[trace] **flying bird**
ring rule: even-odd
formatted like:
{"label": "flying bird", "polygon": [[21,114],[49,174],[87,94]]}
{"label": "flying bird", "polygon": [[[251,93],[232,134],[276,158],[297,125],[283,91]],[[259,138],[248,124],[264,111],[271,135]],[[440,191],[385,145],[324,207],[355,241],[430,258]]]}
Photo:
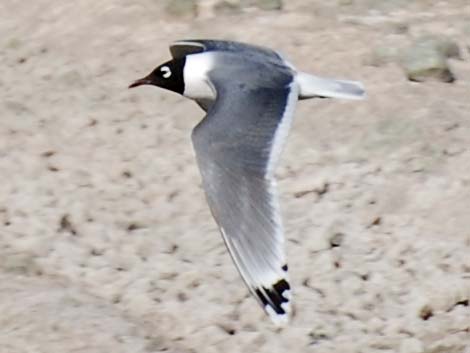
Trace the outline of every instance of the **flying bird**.
{"label": "flying bird", "polygon": [[298,71],[276,51],[253,45],[230,41],[208,40],[180,40],[170,45],[172,59],[156,68],[147,76],[132,83],[129,88],[144,85],[154,85],[180,94],[195,101],[207,114],[192,131],[192,140],[208,205],[221,233],[232,259],[249,290],[276,325],[286,324],[291,310],[291,291],[285,254],[283,229],[274,176],[274,171],[291,125],[297,100],[320,97],[327,98],[362,99],[366,94],[360,82],[323,78]]}

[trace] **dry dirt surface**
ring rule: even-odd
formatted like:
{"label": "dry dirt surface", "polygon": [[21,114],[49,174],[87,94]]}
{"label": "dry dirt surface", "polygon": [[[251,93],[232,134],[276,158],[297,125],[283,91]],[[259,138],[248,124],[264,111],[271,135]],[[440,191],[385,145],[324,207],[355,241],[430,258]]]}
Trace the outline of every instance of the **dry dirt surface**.
{"label": "dry dirt surface", "polygon": [[[197,18],[177,18],[166,13],[164,0],[85,0],[65,2],[54,0],[21,1],[0,1],[0,353],[113,352],[333,352],[470,353],[470,59],[470,4],[466,1],[286,1],[282,11],[265,11],[254,8],[239,12],[218,14],[208,0],[200,3]],[[233,265],[206,205],[190,139],[190,131],[204,115],[192,101],[153,87],[127,90],[127,85],[169,58],[168,45],[172,40],[203,37],[244,41],[278,49],[302,70],[322,75],[363,81],[369,95],[365,101],[313,100],[299,102],[295,121],[277,174],[287,241],[287,250],[296,310],[290,326],[277,330],[247,291]],[[458,43],[463,59],[448,61],[457,81],[410,83],[397,63],[370,65],[370,54],[376,47],[398,48],[406,46],[417,36],[428,33],[446,35]]]}

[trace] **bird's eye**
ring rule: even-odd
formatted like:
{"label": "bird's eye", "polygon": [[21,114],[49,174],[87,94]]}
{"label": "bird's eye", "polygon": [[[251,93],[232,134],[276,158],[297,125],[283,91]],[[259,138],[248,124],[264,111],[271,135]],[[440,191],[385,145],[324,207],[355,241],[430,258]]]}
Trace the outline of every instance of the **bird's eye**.
{"label": "bird's eye", "polygon": [[171,75],[171,71],[169,67],[167,66],[163,66],[163,68],[162,66],[160,70],[162,74],[163,79],[164,78],[169,78]]}

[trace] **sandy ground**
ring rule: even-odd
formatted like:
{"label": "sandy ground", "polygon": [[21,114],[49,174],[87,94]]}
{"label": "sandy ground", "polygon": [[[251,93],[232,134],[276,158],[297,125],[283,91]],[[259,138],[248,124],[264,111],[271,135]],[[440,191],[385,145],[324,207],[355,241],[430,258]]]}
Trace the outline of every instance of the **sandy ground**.
{"label": "sandy ground", "polygon": [[[55,0],[0,1],[0,86],[1,90],[0,149],[0,353],[47,352],[337,352],[470,353],[470,147],[470,63],[468,53],[470,30],[470,7],[466,1],[365,1],[349,2],[291,1],[282,12],[249,11],[240,15],[212,16],[207,5],[196,19],[185,21],[164,16],[161,1],[85,0],[67,3]],[[190,37],[227,38],[265,45],[282,51],[296,66],[312,73],[364,81],[369,98],[362,102],[323,100],[302,101],[278,172],[296,314],[288,328],[277,330],[251,298],[232,264],[205,203],[189,137],[191,129],[204,116],[197,106],[181,97],[152,87],[129,91],[125,86],[169,58],[168,45],[173,40]],[[450,61],[458,80],[454,83],[409,83],[395,63],[378,67],[366,65],[371,50],[378,45],[403,46],[420,33],[448,34],[461,45],[464,61]]]}

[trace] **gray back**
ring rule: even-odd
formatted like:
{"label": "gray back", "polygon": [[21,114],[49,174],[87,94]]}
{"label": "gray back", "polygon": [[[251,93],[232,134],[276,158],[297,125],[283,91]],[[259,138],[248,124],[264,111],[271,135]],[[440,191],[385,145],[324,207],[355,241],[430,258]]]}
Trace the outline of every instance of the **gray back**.
{"label": "gray back", "polygon": [[259,46],[232,41],[212,40],[195,39],[197,40],[183,40],[175,42],[170,46],[170,51],[174,59],[175,58],[180,58],[192,54],[211,51],[234,52],[249,59],[255,58],[262,58],[280,64],[284,63],[282,57],[276,52],[270,49]]}

